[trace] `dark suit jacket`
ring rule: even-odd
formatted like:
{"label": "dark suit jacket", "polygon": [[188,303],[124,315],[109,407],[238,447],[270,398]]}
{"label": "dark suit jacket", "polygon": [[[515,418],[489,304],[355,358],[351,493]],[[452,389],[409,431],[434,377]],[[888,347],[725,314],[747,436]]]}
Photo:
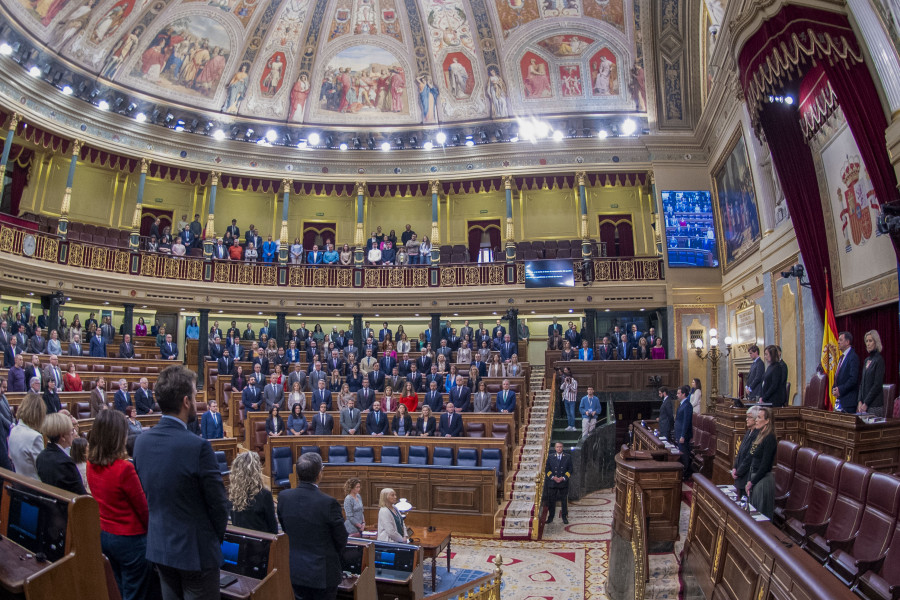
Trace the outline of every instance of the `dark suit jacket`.
{"label": "dark suit jacket", "polygon": [[765,370],[765,365],[763,360],[759,357],[752,363],[745,386],[750,388],[749,397],[752,398],[757,398],[761,395],[763,379]]}
{"label": "dark suit jacket", "polygon": [[131,405],[131,399],[127,392],[120,389],[115,393],[114,398],[114,408],[119,411],[124,413],[127,407]]}
{"label": "dark suit jacket", "polygon": [[333,405],[332,402],[332,392],[327,389],[321,390],[321,392],[317,387],[310,395],[310,409],[317,411],[319,406],[323,401],[326,404],[327,410],[332,410]]}
{"label": "dark suit jacket", "polygon": [[341,554],[346,545],[348,534],[345,528],[341,508],[337,500],[323,493],[313,484],[300,482],[296,488],[282,491],[279,495],[277,514],[283,530],[288,535],[290,547],[289,553],[291,584],[316,589],[336,588],[342,580]]}
{"label": "dark suit jacket", "polygon": [[[764,375],[761,400],[765,403],[771,403],[773,407],[780,407],[785,406],[787,402],[786,379],[786,375],[779,362],[771,364],[767,367]],[[853,412],[855,412],[856,406],[856,401],[854,397],[853,404]]]}
{"label": "dark suit jacket", "polygon": [[8,375],[8,391],[13,392],[23,392],[27,390],[28,386],[25,379],[25,370],[14,366],[9,368]]}
{"label": "dark suit jacket", "polygon": [[25,351],[17,345],[14,353],[11,345],[6,347],[4,351],[5,361],[5,366],[8,368],[13,367],[15,362],[14,359],[16,354],[17,355],[21,354]]}
{"label": "dark suit jacket", "polygon": [[673,400],[671,396],[667,396],[663,401],[660,410],[658,425],[659,435],[666,438],[672,443],[675,429]]}
{"label": "dark suit jacket", "polygon": [[393,370],[393,367],[398,365],[397,360],[392,357],[388,355],[384,355],[380,361],[380,370],[386,374],[386,376],[391,374]]}
{"label": "dark suit jacket", "polygon": [[598,347],[595,354],[595,358],[598,360],[611,360],[613,357],[613,349],[611,345],[605,345],[601,343]]}
{"label": "dark suit jacket", "polygon": [[678,407],[675,418],[675,433],[672,442],[677,443],[682,436],[685,440],[685,444],[689,445],[692,438],[692,422],[693,408],[688,397]]}
{"label": "dark suit jacket", "polygon": [[431,408],[433,413],[440,413],[444,408],[444,401],[442,393],[439,390],[433,393],[430,390],[425,393],[423,404],[427,405]]}
{"label": "dark suit jacket", "polygon": [[131,359],[134,358],[134,347],[133,343],[129,343],[121,342],[119,348],[119,352],[118,357],[121,358]]}
{"label": "dark suit jacket", "polygon": [[312,423],[313,433],[316,435],[332,435],[334,432],[334,424],[333,417],[326,413],[325,422],[323,426],[321,413],[317,410],[312,418]]}
{"label": "dark suit jacket", "polygon": [[43,483],[57,487],[78,495],[85,495],[86,493],[80,473],[74,461],[57,445],[51,442],[38,456],[36,460],[36,468],[38,476]]}
{"label": "dark suit jacket", "polygon": [[373,435],[378,433],[385,434],[390,433],[391,429],[390,430],[389,418],[387,414],[382,411],[379,411],[379,418],[376,423],[376,413],[373,411],[367,415],[366,422],[366,432]]}
{"label": "dark suit jacket", "polygon": [[[173,360],[177,359],[178,352],[178,348],[176,343],[172,342],[171,344],[164,342],[160,348],[160,355],[162,359],[169,360]],[[92,348],[93,346],[93,340],[92,342]]]}
{"label": "dark suit jacket", "polygon": [[90,351],[89,355],[92,357],[107,357],[106,346],[106,341],[101,337],[97,337],[96,335],[90,338]]}
{"label": "dark suit jacket", "polygon": [[858,400],[857,402],[859,387],[860,363],[859,356],[852,347],[847,350],[842,359],[834,379],[834,386],[838,388],[840,395],[839,400],[843,411],[849,413],[855,413],[857,408]]}
{"label": "dark suit jacket", "polygon": [[410,372],[410,373],[406,375],[406,380],[414,385],[412,386],[417,393],[423,391],[423,383],[424,379],[421,373],[417,371],[414,373]]}
{"label": "dark suit jacket", "polygon": [[[566,453],[562,453],[562,460],[558,459],[555,450],[551,450],[545,464],[545,487],[557,490],[568,490],[569,480],[573,471],[573,466],[571,456]],[[550,477],[563,477],[565,481],[559,482],[553,481]]]}
{"label": "dark suit jacket", "polygon": [[368,376],[371,388],[377,391],[384,391],[385,379],[385,373],[380,370],[378,372],[374,371],[371,371]]}
{"label": "dark suit jacket", "polygon": [[218,439],[224,437],[223,420],[221,413],[216,413],[216,419],[214,419],[212,412],[208,411],[201,417],[201,436],[206,439]]}
{"label": "dark suit jacket", "polygon": [[424,357],[420,356],[416,358],[417,370],[425,376],[430,372],[430,368],[432,364],[432,359],[427,356]]}
{"label": "dark suit jacket", "polygon": [[361,388],[357,392],[357,399],[356,406],[361,410],[369,410],[375,398],[375,391],[370,387],[368,388]]}
{"label": "dark suit jacket", "polygon": [[135,392],[134,400],[137,414],[140,415],[146,414],[153,410],[154,399],[152,389],[151,391],[148,386],[147,390],[140,388]]}
{"label": "dark suit jacket", "polygon": [[48,415],[62,410],[60,399],[58,393],[55,391],[51,393],[48,388],[42,395],[43,400],[46,408],[46,412]]}
{"label": "dark suit jacket", "polygon": [[30,387],[30,382],[33,377],[39,376],[41,381],[41,387],[44,388],[46,387],[46,381],[44,377],[42,372],[38,366],[37,370],[34,365],[29,364],[24,367],[25,378],[25,382],[26,388]]}
{"label": "dark suit jacket", "polygon": [[471,399],[471,389],[467,386],[456,386],[450,390],[448,402],[452,402],[455,408],[460,410],[463,412],[472,412]]}
{"label": "dark suit jacket", "polygon": [[548,326],[548,338],[552,338],[553,337],[553,333],[554,331],[558,331],[561,337],[562,335],[562,328],[561,324],[557,323],[556,324],[552,324]]}
{"label": "dark suit jacket", "polygon": [[462,434],[462,416],[457,414],[453,414],[452,422],[450,421],[448,413],[445,412],[440,415],[439,435],[442,437],[449,435],[452,437],[460,437]]}
{"label": "dark suit jacket", "polygon": [[208,346],[208,353],[210,357],[214,360],[218,360],[222,355],[226,345],[220,343],[217,348],[215,343],[210,343]]}
{"label": "dark suit jacket", "polygon": [[501,344],[500,351],[501,358],[505,361],[510,359],[513,354],[517,354],[517,345],[511,342],[507,343],[505,342]]}
{"label": "dark suit jacket", "polygon": [[435,433],[435,428],[436,422],[434,417],[432,416],[427,419],[427,422],[421,415],[417,420],[416,425],[416,429],[420,435],[429,436],[433,436]]}
{"label": "dark suit jacket", "polygon": [[[405,435],[410,435],[413,430],[413,425],[411,417],[407,414],[404,418],[403,416],[404,424]],[[391,431],[395,434],[397,434],[399,430],[400,420],[400,416],[395,414],[392,419]]]}
{"label": "dark suit jacket", "polygon": [[228,520],[228,501],[217,462],[209,442],[191,433],[178,421],[164,416],[156,426],[138,436],[134,451],[134,464],[143,487],[148,492],[149,519],[146,557],[149,561],[182,570],[195,571],[218,569],[222,561],[221,546]]}
{"label": "dark suit jacket", "polygon": [[234,367],[234,359],[230,356],[228,357],[221,357],[217,360],[218,374],[219,377],[223,376],[227,376],[232,374]]}

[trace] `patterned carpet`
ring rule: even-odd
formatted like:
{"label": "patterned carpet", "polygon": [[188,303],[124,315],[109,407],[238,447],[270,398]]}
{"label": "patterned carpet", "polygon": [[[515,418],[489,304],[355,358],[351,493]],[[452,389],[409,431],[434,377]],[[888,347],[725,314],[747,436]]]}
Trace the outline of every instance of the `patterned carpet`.
{"label": "patterned carpet", "polygon": [[[544,540],[536,542],[454,537],[452,544],[452,568],[491,571],[495,555],[499,553],[503,559],[503,600],[578,600],[582,599],[606,600],[605,586],[608,563],[609,540],[611,539],[614,498],[614,490],[601,490],[569,505],[569,525],[563,525],[559,518],[544,528]],[[674,553],[650,555],[650,582],[647,589],[647,597],[656,600],[677,599],[680,591],[678,558],[683,544],[677,541]],[[686,532],[689,507],[682,505],[682,540]]]}

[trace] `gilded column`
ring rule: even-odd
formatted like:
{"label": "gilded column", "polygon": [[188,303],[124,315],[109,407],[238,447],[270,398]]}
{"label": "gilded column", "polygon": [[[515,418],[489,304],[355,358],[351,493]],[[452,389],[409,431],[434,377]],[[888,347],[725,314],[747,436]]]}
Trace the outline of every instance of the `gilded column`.
{"label": "gilded column", "polygon": [[439,218],[439,180],[432,180],[430,184],[432,195],[432,223],[430,241],[432,246],[431,255],[431,264],[439,264],[440,260],[440,241]]}
{"label": "gilded column", "polygon": [[204,258],[208,260],[212,260],[213,249],[216,243],[216,238],[214,220],[214,213],[218,182],[219,182],[220,172],[212,171],[210,174],[210,196],[206,228],[206,233],[203,244]]}
{"label": "gilded column", "polygon": [[516,246],[514,238],[513,208],[512,199],[512,176],[507,175],[503,178],[504,184],[506,204],[506,262],[510,263],[515,261],[516,253]]}
{"label": "gilded column", "polygon": [[[293,183],[291,179],[282,179],[283,202],[282,219],[281,224],[279,250],[279,264],[287,264],[288,260],[288,222],[289,208],[290,190]],[[278,333],[282,333],[279,328]]]}
{"label": "gilded column", "polygon": [[77,162],[83,143],[81,140],[74,140],[73,143],[70,164],[65,191],[62,201],[57,233],[62,239],[66,239],[68,227],[68,215],[70,211],[71,197],[74,178]]}
{"label": "gilded column", "polygon": [[19,115],[14,112],[11,116],[7,135],[5,139],[2,154],[2,158],[0,164],[0,196],[2,196],[5,179],[5,173],[15,132],[19,122]]}
{"label": "gilded column", "polygon": [[139,240],[142,215],[142,205],[148,169],[151,161],[146,158],[142,158],[137,194],[136,206],[133,216],[130,238],[129,239],[129,250],[135,252],[139,250]]}
{"label": "gilded column", "polygon": [[356,182],[357,193],[356,206],[356,227],[354,237],[354,265],[358,267],[363,266],[365,258],[364,250],[364,246],[366,238],[364,234],[364,218],[365,198],[366,184],[363,180]]}
{"label": "gilded column", "polygon": [[590,260],[591,256],[591,250],[587,209],[586,186],[586,173],[582,171],[577,173],[580,218],[580,236],[582,240],[582,260]]}

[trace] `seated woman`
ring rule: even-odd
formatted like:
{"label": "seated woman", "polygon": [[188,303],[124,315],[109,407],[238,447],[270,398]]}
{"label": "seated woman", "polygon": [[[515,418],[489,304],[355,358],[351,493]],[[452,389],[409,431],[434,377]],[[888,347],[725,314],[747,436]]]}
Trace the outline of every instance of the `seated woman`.
{"label": "seated woman", "polygon": [[178,256],[183,257],[186,253],[186,248],[182,241],[181,237],[179,235],[175,240],[171,247],[171,254],[174,256]]}
{"label": "seated woman", "polygon": [[277,406],[273,406],[266,421],[266,433],[270,436],[280,436],[284,435],[285,431],[283,419],[279,415],[279,410]]}
{"label": "seated woman", "polygon": [[343,266],[349,266],[353,264],[353,252],[350,248],[348,244],[344,244],[341,249],[339,255],[339,263]]}
{"label": "seated woman", "polygon": [[411,412],[417,411],[418,405],[418,397],[411,382],[407,381],[404,386],[399,402],[407,408]]}
{"label": "seated woman", "polygon": [[296,403],[291,407],[291,411],[288,418],[287,429],[289,435],[302,435],[306,433],[308,429],[308,422],[303,413],[303,409],[301,403]]}
{"label": "seated woman", "polygon": [[431,408],[427,404],[422,406],[421,414],[416,423],[416,429],[419,436],[431,437],[436,435],[436,421],[434,416],[432,416]]}
{"label": "seated woman", "polygon": [[326,248],[323,258],[323,264],[334,265],[338,263],[339,259],[339,253],[335,249],[333,245],[329,243]]}
{"label": "seated woman", "polygon": [[651,348],[650,357],[652,359],[666,359],[666,352],[660,337],[655,338],[655,344],[653,348]]}
{"label": "seated woman", "polygon": [[401,436],[410,436],[413,430],[411,417],[409,416],[409,412],[406,406],[400,403],[393,418],[391,427],[394,435]]}

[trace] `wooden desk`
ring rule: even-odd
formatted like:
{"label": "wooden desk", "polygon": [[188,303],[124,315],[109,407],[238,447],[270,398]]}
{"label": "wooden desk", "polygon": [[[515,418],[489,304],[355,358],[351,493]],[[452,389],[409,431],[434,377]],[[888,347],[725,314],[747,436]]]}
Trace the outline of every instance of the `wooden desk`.
{"label": "wooden desk", "polygon": [[635,450],[650,452],[654,460],[665,462],[679,462],[682,454],[676,447],[671,448],[667,448],[662,440],[657,437],[651,429],[656,425],[657,421],[646,421],[647,427],[642,426],[640,421],[633,422],[633,446]]}
{"label": "wooden desk", "polygon": [[426,529],[419,539],[418,543],[422,548],[425,560],[432,559],[432,594],[436,587],[436,560],[441,551],[446,550],[447,570],[449,575],[451,564],[451,532],[448,530],[438,530],[430,531]]}
{"label": "wooden desk", "polygon": [[35,554],[8,539],[10,520],[9,516],[11,501],[10,495],[4,490],[0,507],[0,576],[0,595],[38,600],[62,600],[68,598],[86,598],[105,600],[109,598],[106,577],[106,566],[100,545],[100,522],[97,502],[91,496],[77,496],[0,468],[0,486],[10,485],[35,495],[67,504],[68,508],[65,535],[64,557],[54,562],[40,562],[25,555]]}
{"label": "wooden desk", "polygon": [[347,542],[348,546],[354,545],[363,546],[363,553],[362,568],[359,575],[345,576],[338,588],[337,598],[341,600],[369,600],[376,597],[375,569],[374,542],[356,538],[350,538]]}
{"label": "wooden desk", "polygon": [[413,571],[404,579],[383,576],[379,573],[380,569],[376,569],[377,600],[419,600],[424,598],[423,563],[423,552],[421,546],[417,551]]}
{"label": "wooden desk", "polygon": [[768,521],[756,521],[746,511],[741,509],[708,479],[700,475],[695,475],[693,501],[687,540],[685,546],[685,560],[682,566],[690,597],[692,585],[697,585],[707,599],[717,598],[739,600],[764,598],[775,600],[850,600],[858,598],[812,557],[796,544],[787,543],[788,537],[777,529]]}
{"label": "wooden desk", "polygon": [[640,489],[648,516],[647,533],[649,542],[673,542],[677,539],[681,502],[683,466],[676,462],[661,462],[653,460],[628,460],[621,451],[615,456],[616,468],[616,494],[613,523],[615,531],[625,539],[631,539],[633,524],[632,513],[633,497]]}

